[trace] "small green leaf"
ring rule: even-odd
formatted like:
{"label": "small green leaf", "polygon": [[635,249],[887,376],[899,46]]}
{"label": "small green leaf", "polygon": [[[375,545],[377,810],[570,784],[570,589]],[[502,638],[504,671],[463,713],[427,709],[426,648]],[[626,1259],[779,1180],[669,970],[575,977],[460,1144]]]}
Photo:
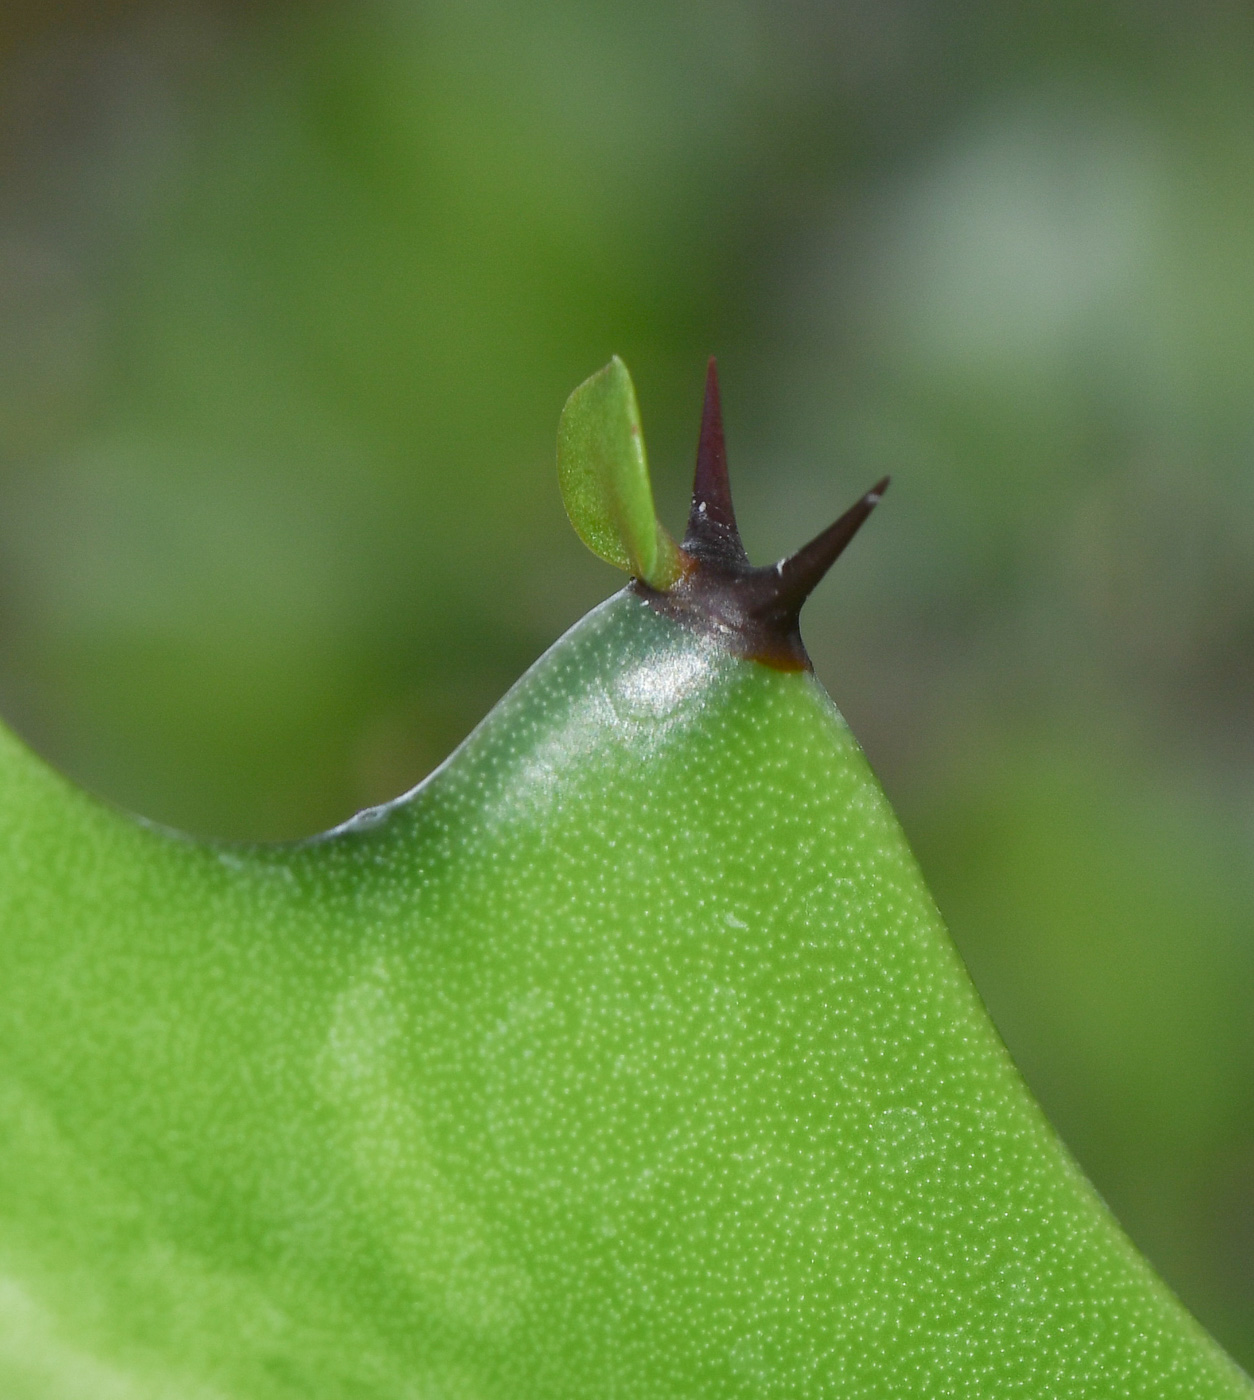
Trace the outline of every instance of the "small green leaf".
{"label": "small green leaf", "polygon": [[656,517],[635,390],[626,365],[617,356],[573,391],[563,408],[558,431],[558,474],[564,505],[577,534],[596,555],[660,590],[669,588],[681,573],[680,553],[674,541]]}

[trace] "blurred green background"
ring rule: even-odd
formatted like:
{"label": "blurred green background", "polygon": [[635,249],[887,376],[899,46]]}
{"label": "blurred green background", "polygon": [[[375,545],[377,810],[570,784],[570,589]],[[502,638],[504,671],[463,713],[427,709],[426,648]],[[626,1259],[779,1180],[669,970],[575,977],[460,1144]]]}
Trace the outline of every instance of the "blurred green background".
{"label": "blurred green background", "polygon": [[681,525],[707,353],[720,355],[732,469],[749,550],[763,561],[798,544],[887,470],[896,480],[885,506],[806,612],[814,661],[880,770],[993,1015],[1051,1115],[1117,1212],[1187,1302],[1249,1367],[1254,1361],[1254,19],[1246,7],[1207,0],[1026,5],[890,0],[723,0],[719,3],[275,0],[10,0],[0,21],[0,710],[52,762],[116,802],[195,832],[246,838],[307,834],[409,786],[437,763],[534,657],[621,579],[584,552],[561,515],[552,460],[563,396],[617,350],[635,371],[664,515]]}

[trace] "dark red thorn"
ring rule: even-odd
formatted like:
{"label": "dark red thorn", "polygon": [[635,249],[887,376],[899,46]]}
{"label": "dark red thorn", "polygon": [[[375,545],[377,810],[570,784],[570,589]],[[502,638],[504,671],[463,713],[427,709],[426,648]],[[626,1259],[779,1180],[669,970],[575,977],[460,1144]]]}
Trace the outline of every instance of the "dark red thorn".
{"label": "dark red thorn", "polygon": [[810,542],[775,566],[778,582],[773,601],[781,616],[797,616],[807,598],[840,556],[872,512],[889,486],[891,478],[887,476],[878,482],[852,507]]}
{"label": "dark red thorn", "polygon": [[728,474],[716,359],[711,356],[708,362],[704,402],[690,512],[683,544],[685,551],[697,557],[715,557],[740,564],[748,564],[736,521]]}
{"label": "dark red thorn", "polygon": [[799,617],[803,603],[872,512],[890,482],[886,476],[836,522],[792,556],[770,567],[754,568],[740,555],[735,559],[721,549],[694,550],[687,538],[684,547],[691,553],[691,566],[671,589],[660,593],[637,580],[630,586],[657,611],[720,639],[731,651],[780,670],[795,671],[811,669],[800,634]]}
{"label": "dark red thorn", "polygon": [[716,639],[736,654],[787,672],[812,669],[800,635],[799,614],[805,601],[872,512],[890,483],[885,476],[838,520],[793,555],[770,567],[754,568],[748,560],[738,530],[729,486],[716,365],[710,358],[690,514],[682,549],[686,559],[678,580],[668,589],[656,590],[637,578],[629,586],[654,610]]}

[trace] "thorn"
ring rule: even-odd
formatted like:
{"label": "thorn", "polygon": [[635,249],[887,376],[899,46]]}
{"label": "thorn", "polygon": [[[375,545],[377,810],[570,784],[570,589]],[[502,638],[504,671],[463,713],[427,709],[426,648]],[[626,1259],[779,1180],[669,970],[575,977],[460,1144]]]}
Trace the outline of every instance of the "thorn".
{"label": "thorn", "polygon": [[712,356],[708,362],[703,413],[699,441],[690,513],[683,546],[694,553],[716,553],[737,563],[747,563],[734,512],[727,467],[716,360]]}
{"label": "thorn", "polygon": [[830,526],[795,553],[775,565],[779,581],[774,600],[781,613],[796,615],[807,598],[851,541],[881,499],[891,480],[887,476],[878,482],[852,507]]}

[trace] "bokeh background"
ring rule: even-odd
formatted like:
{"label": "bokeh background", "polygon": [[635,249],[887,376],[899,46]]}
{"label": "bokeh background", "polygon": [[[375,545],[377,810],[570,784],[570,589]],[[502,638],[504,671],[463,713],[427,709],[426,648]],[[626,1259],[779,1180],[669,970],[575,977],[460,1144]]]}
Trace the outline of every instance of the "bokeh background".
{"label": "bokeh background", "polygon": [[0,711],[49,760],[115,802],[196,832],[242,839],[304,835],[408,787],[439,761],[533,658],[620,579],[585,553],[562,518],[552,461],[556,419],[566,392],[617,350],[637,377],[662,511],[681,524],[707,353],[720,355],[731,459],[749,551],[763,561],[796,545],[888,470],[893,493],[806,613],[812,656],[888,786],[976,980],[1031,1083],[1111,1204],[1182,1296],[1249,1367],[1254,1361],[1254,21],[1248,6],[1211,0],[1094,0],[1008,7],[997,0],[633,0],[406,0],[7,0],[0,22]]}

